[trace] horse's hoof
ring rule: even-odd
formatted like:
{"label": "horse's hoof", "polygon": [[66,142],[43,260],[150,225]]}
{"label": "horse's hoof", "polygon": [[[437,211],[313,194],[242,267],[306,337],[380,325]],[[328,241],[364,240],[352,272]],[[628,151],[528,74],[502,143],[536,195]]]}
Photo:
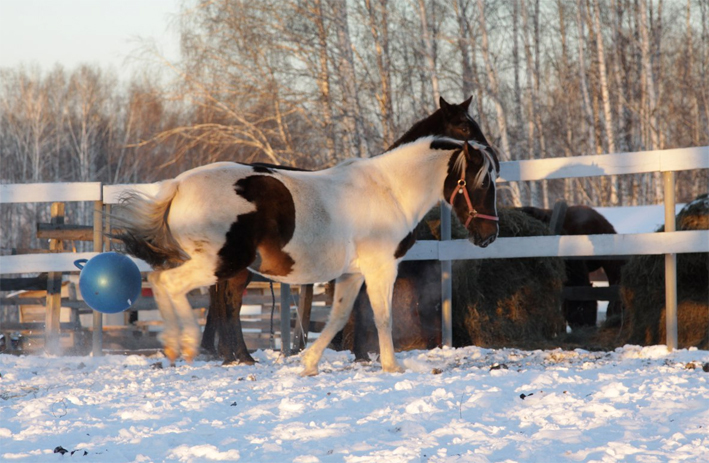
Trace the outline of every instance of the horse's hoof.
{"label": "horse's hoof", "polygon": [[310,368],[306,368],[298,374],[300,375],[298,376],[305,377],[314,376],[318,375],[318,371],[317,367],[314,367]]}
{"label": "horse's hoof", "polygon": [[398,364],[394,364],[396,365],[390,366],[382,367],[383,371],[387,373],[404,373],[406,370]]}
{"label": "horse's hoof", "polygon": [[171,366],[175,366],[176,361],[179,356],[179,352],[176,350],[170,347],[165,347],[164,351],[165,355],[169,361],[170,365]]}
{"label": "horse's hoof", "polygon": [[237,359],[233,358],[235,359],[228,359],[224,360],[222,364],[223,366],[238,365],[253,365],[257,363],[253,358],[246,359],[246,358],[241,359]]}
{"label": "horse's hoof", "polygon": [[200,352],[196,349],[190,348],[187,348],[183,349],[183,356],[186,362],[191,364],[194,360],[198,354]]}

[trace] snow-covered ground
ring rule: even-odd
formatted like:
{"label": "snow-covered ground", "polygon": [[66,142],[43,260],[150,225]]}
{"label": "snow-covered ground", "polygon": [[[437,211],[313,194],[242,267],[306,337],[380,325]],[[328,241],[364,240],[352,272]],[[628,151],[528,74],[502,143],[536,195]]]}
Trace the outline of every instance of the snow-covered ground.
{"label": "snow-covered ground", "polygon": [[0,461],[200,462],[213,461],[276,462],[626,462],[709,462],[709,373],[702,368],[709,360],[708,351],[684,350],[668,353],[664,346],[644,347],[627,346],[614,352],[493,350],[474,347],[397,353],[407,370],[404,374],[382,374],[378,364],[355,364],[350,354],[326,350],[319,377],[300,378],[299,356],[284,359],[274,351],[256,352],[259,365],[223,367],[218,363],[201,361],[168,369],[163,357],[115,356],[95,358],[0,355]]}

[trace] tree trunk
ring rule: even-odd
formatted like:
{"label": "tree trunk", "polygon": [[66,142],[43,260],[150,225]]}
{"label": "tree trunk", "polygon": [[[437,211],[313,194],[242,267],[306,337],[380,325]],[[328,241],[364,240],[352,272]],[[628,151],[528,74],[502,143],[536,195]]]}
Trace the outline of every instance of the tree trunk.
{"label": "tree trunk", "polygon": [[[604,124],[606,136],[608,153],[616,153],[614,129],[607,75],[604,41],[601,27],[600,16],[600,4],[595,0],[593,9],[593,19],[595,27],[597,55],[602,99],[603,103]],[[612,175],[610,182],[610,206],[618,206],[618,175]]]}
{"label": "tree trunk", "polygon": [[[527,159],[534,159],[538,157],[536,154],[535,125],[536,118],[535,103],[534,69],[532,52],[529,37],[529,18],[527,5],[525,0],[521,0],[521,5],[520,12],[522,19],[522,41],[524,49],[526,64],[526,75],[525,98],[526,134],[525,138],[526,143]],[[529,203],[535,207],[540,207],[540,200],[538,188],[538,183],[535,181],[528,182],[530,193]]]}
{"label": "tree trunk", "polygon": [[423,0],[418,0],[419,14],[424,46],[425,50],[424,55],[426,58],[426,65],[431,83],[433,98],[433,106],[434,108],[438,107],[440,96],[439,82],[438,75],[436,71],[436,61],[434,45],[429,28],[427,18],[428,14],[426,10],[425,1]]}
{"label": "tree trunk", "polygon": [[[564,107],[570,108],[569,90],[571,75],[570,71],[568,45],[567,40],[564,1],[562,0],[557,0],[557,9],[559,20],[559,25],[561,48],[561,63],[559,80],[562,84],[561,88]],[[560,120],[565,134],[566,143],[563,144],[565,157],[569,157],[573,155],[570,149],[573,138],[573,132],[567,117]],[[564,199],[573,203],[577,202],[574,196],[573,179],[563,179],[564,185]]]}
{"label": "tree trunk", "polygon": [[462,0],[457,0],[454,6],[458,25],[459,36],[457,41],[458,49],[461,55],[462,81],[462,96],[465,100],[473,94],[473,74],[470,55],[470,28],[466,17],[465,6]]}
{"label": "tree trunk", "polygon": [[326,157],[332,159],[336,158],[339,151],[336,141],[333,124],[333,111],[331,98],[330,81],[330,75],[328,67],[328,40],[327,33],[324,22],[322,0],[314,0],[314,10],[312,15],[312,19],[317,31],[318,46],[317,50],[318,58],[318,74],[317,81],[320,94],[320,103],[322,114],[323,131],[325,134],[327,152]]}
{"label": "tree trunk", "polygon": [[[652,150],[660,149],[659,129],[657,117],[656,113],[657,109],[657,102],[651,57],[651,46],[647,22],[647,18],[648,10],[646,0],[640,0],[639,5],[639,20],[641,56],[642,61],[643,79],[647,93],[646,120],[647,133],[649,138],[649,148]],[[654,180],[653,197],[655,202],[660,202],[663,196],[662,181],[660,172],[653,175]]]}
{"label": "tree trunk", "polygon": [[355,71],[355,65],[352,42],[350,36],[346,1],[335,0],[332,3],[337,31],[339,54],[340,58],[338,69],[344,98],[343,105],[343,111],[347,114],[346,123],[353,148],[353,155],[360,157],[368,157],[368,153],[365,135],[361,104],[357,88],[357,79]]}
{"label": "tree trunk", "polygon": [[[488,90],[494,102],[497,116],[498,127],[502,148],[502,156],[503,160],[510,160],[510,147],[508,137],[505,111],[500,97],[498,80],[497,79],[497,72],[494,67],[490,56],[486,22],[485,19],[483,0],[477,0],[478,7],[480,14],[481,47],[481,49],[487,72],[489,86]],[[512,195],[512,202],[515,207],[522,207],[521,198],[518,184],[512,181],[510,188]]]}
{"label": "tree trunk", "polygon": [[578,43],[579,78],[580,82],[585,120],[588,136],[588,143],[593,152],[597,153],[597,147],[595,146],[594,119],[591,100],[589,94],[586,78],[586,64],[584,46],[585,48],[585,32],[583,24],[583,6],[581,0],[577,0],[577,10],[576,14],[578,33],[579,34]]}
{"label": "tree trunk", "polygon": [[390,146],[394,141],[391,93],[391,82],[389,58],[388,27],[388,10],[387,0],[378,0],[378,6],[373,4],[376,0],[365,0],[365,5],[368,13],[370,30],[374,41],[375,52],[379,79],[380,92],[377,96],[382,127],[383,148]]}
{"label": "tree trunk", "polygon": [[[623,11],[618,0],[613,0],[611,6],[613,13],[613,29],[614,45],[613,74],[615,82],[616,102],[616,127],[618,128],[616,149],[620,152],[627,151],[629,146],[629,140],[630,112],[624,102],[627,101],[628,95],[625,91],[626,85],[624,82],[621,65],[625,55],[625,39],[621,36]],[[619,205],[627,205],[629,193],[629,176],[621,176],[619,179]]]}

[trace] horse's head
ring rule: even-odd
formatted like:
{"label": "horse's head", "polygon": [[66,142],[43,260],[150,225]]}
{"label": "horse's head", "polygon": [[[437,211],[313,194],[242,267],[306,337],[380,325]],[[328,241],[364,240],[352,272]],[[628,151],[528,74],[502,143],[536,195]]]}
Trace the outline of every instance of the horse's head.
{"label": "horse's head", "polygon": [[444,184],[444,196],[450,203],[459,220],[463,223],[468,231],[471,242],[480,247],[486,247],[495,240],[499,232],[496,204],[496,187],[495,182],[500,166],[495,152],[486,140],[479,127],[472,117],[469,110],[471,98],[458,105],[450,105],[441,97],[442,135],[461,141],[462,149],[456,150],[449,161],[448,175]]}
{"label": "horse's head", "polygon": [[448,173],[444,186],[444,194],[461,222],[465,225],[469,233],[469,239],[476,245],[484,247],[495,241],[499,231],[497,218],[495,181],[500,167],[497,155],[484,136],[480,128],[471,115],[471,98],[459,104],[450,104],[440,97],[440,108],[432,114],[416,123],[387,150],[391,150],[404,144],[413,142],[423,137],[434,136],[435,149],[455,150],[448,164]]}

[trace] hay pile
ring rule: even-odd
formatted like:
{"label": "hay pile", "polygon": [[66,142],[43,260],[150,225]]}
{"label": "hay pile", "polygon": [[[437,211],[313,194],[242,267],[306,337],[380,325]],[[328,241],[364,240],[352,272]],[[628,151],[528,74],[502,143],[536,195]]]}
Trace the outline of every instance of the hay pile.
{"label": "hay pile", "polygon": [[[549,341],[565,330],[565,323],[561,310],[561,286],[566,277],[563,260],[559,258],[527,258],[523,259],[497,259],[453,261],[453,341],[455,346],[475,345],[490,347],[513,347],[534,348],[549,347]],[[548,226],[520,211],[511,209],[500,209],[500,237],[515,237],[549,235]],[[422,228],[417,239],[438,239],[439,211],[437,207],[429,213],[424,220],[429,226],[428,230]],[[467,232],[454,217],[452,239],[467,239]]]}
{"label": "hay pile", "polygon": [[[622,269],[621,294],[626,311],[623,322],[629,326],[624,337],[626,342],[644,345],[662,344],[666,343],[665,308],[665,279],[664,256],[634,256]],[[678,300],[678,343],[680,348],[694,346],[704,349],[709,348],[709,253],[690,253],[677,255]],[[676,217],[677,230],[709,230],[709,195],[704,194],[685,206]],[[662,226],[657,232],[665,231]]]}

